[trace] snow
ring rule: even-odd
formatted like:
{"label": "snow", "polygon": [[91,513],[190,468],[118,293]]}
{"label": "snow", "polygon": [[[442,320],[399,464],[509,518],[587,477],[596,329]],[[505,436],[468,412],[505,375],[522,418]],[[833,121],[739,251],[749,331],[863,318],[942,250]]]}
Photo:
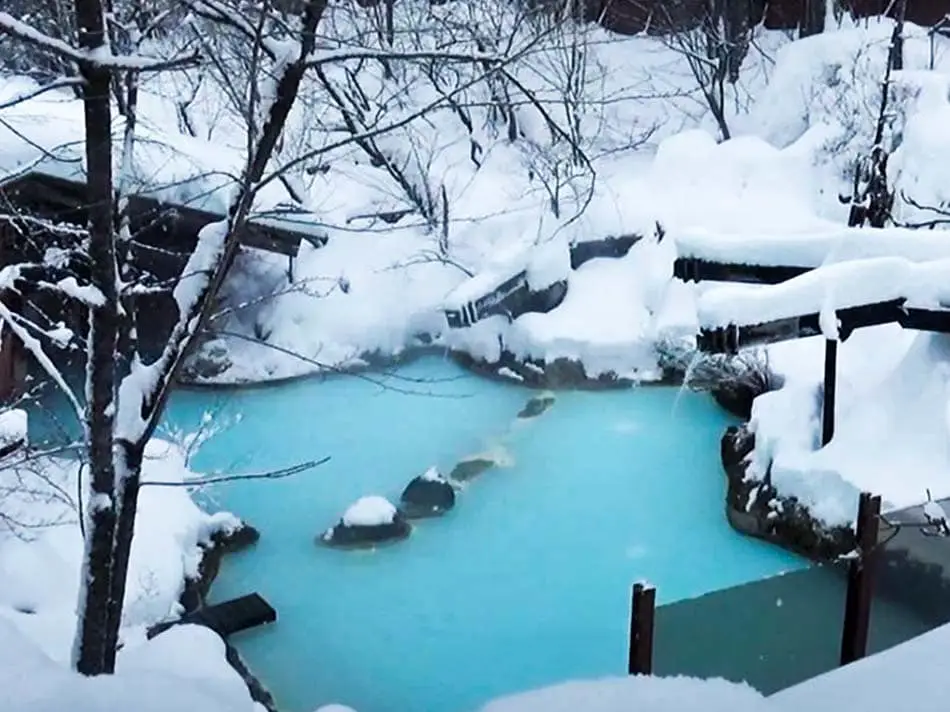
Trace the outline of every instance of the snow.
{"label": "snow", "polygon": [[344,526],[353,527],[361,526],[368,527],[390,524],[394,521],[397,515],[397,508],[383,497],[373,495],[360,498],[345,511],[341,520]]}
{"label": "snow", "polygon": [[429,482],[439,482],[444,483],[448,481],[440,472],[437,467],[429,467],[421,476],[421,480]]}
{"label": "snow", "polygon": [[655,677],[629,676],[620,678],[570,682],[493,701],[482,708],[481,712],[629,712],[635,710],[646,712],[681,712],[701,704],[702,709],[709,712],[764,712],[773,708],[763,696],[748,686],[719,679],[705,680],[682,677],[667,678]]}
{"label": "snow", "polygon": [[728,324],[757,324],[802,315],[902,299],[916,305],[939,306],[950,302],[950,290],[947,286],[950,275],[950,259],[917,264],[897,257],[883,257],[829,265],[782,283],[761,288],[750,288],[746,285],[717,287],[709,290],[698,301],[699,324],[712,327]]}
{"label": "snow", "polygon": [[950,684],[943,668],[942,662],[950,642],[950,626],[945,625],[886,651],[876,654],[774,694],[768,699],[775,709],[786,712],[805,709],[811,712],[836,712],[843,709],[859,709],[869,712],[892,712],[896,709],[925,709],[933,706],[936,700],[945,699],[950,691]]}
{"label": "snow", "polygon": [[[582,133],[597,176],[562,177],[573,165],[561,159],[543,118],[527,106],[518,106],[518,122],[527,139],[508,143],[478,115],[470,131],[444,110],[375,139],[421,195],[447,195],[447,246],[398,185],[357,149],[312,128],[339,123],[325,96],[313,87],[287,128],[285,152],[274,163],[294,166],[293,146],[305,146],[315,160],[287,177],[302,188],[307,211],[289,218],[259,217],[291,202],[288,191],[273,176],[261,183],[254,218],[330,239],[325,248],[304,243],[288,281],[286,259],[240,254],[224,291],[232,304],[245,305],[220,321],[232,364],[221,381],[273,379],[367,364],[370,357],[398,355],[425,338],[494,361],[504,348],[521,358],[578,360],[590,377],[610,373],[646,381],[658,377],[656,343],[690,336],[697,327],[755,323],[818,312],[824,338],[839,338],[835,309],[894,298],[929,306],[950,303],[950,242],[941,231],[844,228],[853,158],[869,149],[891,21],[872,21],[793,43],[773,32],[758,36],[739,87],[727,89],[733,140],[718,142],[681,58],[650,37],[615,39],[596,29],[582,31],[589,42]],[[756,398],[750,426],[757,436],[749,476],[770,475],[779,493],[797,497],[827,524],[852,522],[859,491],[879,493],[889,509],[950,496],[950,341],[947,336],[911,333],[889,326],[861,330],[840,345],[835,439],[820,448],[821,337],[769,346],[770,363],[786,378],[782,389]],[[147,690],[164,678],[142,672],[167,656],[164,689],[216,696],[187,677],[188,664],[205,673],[185,650],[212,647],[201,631],[181,627],[143,645],[138,634],[148,624],[175,614],[182,577],[197,570],[198,543],[234,520],[201,514],[183,488],[143,486],[119,674],[113,681],[78,681],[61,668],[68,655],[81,545],[69,493],[75,492],[76,465],[51,459],[41,473],[59,487],[39,504],[13,496],[2,503],[19,518],[51,525],[24,539],[0,533],[0,657],[20,650],[0,672],[16,680],[28,666],[52,681],[20,695],[67,694],[93,710],[106,689],[121,701],[126,680]],[[188,90],[181,76],[143,77],[140,125],[129,179],[135,188],[172,202],[226,214],[243,161],[244,128],[212,81],[196,89],[192,120],[201,139],[176,133],[178,103]],[[908,27],[904,70],[893,75],[893,104],[885,142],[896,146],[888,168],[897,193],[894,218],[919,225],[936,217],[922,206],[950,201],[950,65],[939,37],[936,71],[929,71],[929,40],[922,28]],[[31,169],[73,179],[82,176],[82,108],[64,91],[36,95],[36,83],[13,77],[0,82],[0,182]],[[715,682],[628,679],[577,683],[492,703],[485,712],[572,709],[684,709],[686,694],[737,710],[776,707],[746,689]],[[464,306],[522,271],[533,290],[567,279],[564,303],[550,313],[481,320],[471,329],[447,330],[441,309]],[[671,285],[672,263],[676,256],[818,269],[777,287]],[[439,96],[424,82],[386,82],[372,62],[359,73],[382,124],[393,125]],[[569,242],[632,233],[646,235],[623,259],[596,259],[571,272]],[[858,685],[853,676],[874,658],[774,698],[805,701],[808,689],[826,690],[806,705],[815,710],[846,690],[883,684],[882,673]],[[552,108],[563,103],[552,86],[558,53],[539,50],[511,69]],[[139,407],[155,373],[138,363],[122,385],[119,432],[140,432]],[[343,514],[344,524],[391,523],[396,509],[382,497],[364,497]],[[186,467],[175,447],[151,445],[145,479],[182,478]],[[335,80],[333,60],[373,56],[373,51],[332,44],[312,57]],[[216,253],[221,224],[204,230],[194,265],[209,265]],[[205,277],[194,272],[176,288],[176,299],[187,305]],[[0,437],[23,431],[22,414],[0,416]],[[149,59],[98,54],[97,60],[141,69]],[[0,25],[60,51],[6,14]],[[92,304],[102,295],[66,281],[59,288]],[[359,22],[341,14],[332,32],[359,37]],[[279,61],[300,48],[274,41],[266,49]],[[923,680],[922,665],[898,671],[896,679]],[[235,687],[231,710],[247,709],[246,691]],[[37,339],[12,323],[17,335],[37,354]],[[395,224],[376,216],[415,209]],[[219,709],[212,699],[176,708]],[[172,700],[153,693],[142,704],[159,706]],[[406,5],[395,10],[400,22],[416,10]],[[436,13],[474,12],[478,9],[446,7]],[[660,222],[667,238],[650,239]],[[946,631],[923,647],[946,642]],[[883,709],[887,695],[869,695]],[[656,127],[645,146],[632,146]],[[553,211],[551,187],[561,190]],[[476,92],[472,107],[488,103]]]}
{"label": "snow", "polygon": [[565,240],[554,238],[534,249],[527,265],[527,282],[532,291],[539,291],[568,278],[571,271],[569,246]]}
{"label": "snow", "polygon": [[66,707],[73,712],[114,712],[133,709],[139,712],[177,712],[183,709],[193,709],[205,712],[258,712],[243,681],[224,659],[224,642],[207,628],[189,625],[176,627],[150,641],[127,646],[119,653],[116,675],[89,678],[76,674],[63,664],[46,655],[10,621],[0,617],[0,685],[4,691],[4,709],[10,712],[62,712]]}
{"label": "snow", "polygon": [[772,266],[811,267],[859,259],[892,256],[899,256],[915,262],[950,258],[950,247],[941,233],[892,227],[880,229],[864,228],[849,228],[838,226],[824,228],[816,231],[780,233],[771,230],[752,235],[734,234],[698,229],[679,231],[674,236],[679,257],[690,257],[727,263]]}
{"label": "snow", "polygon": [[155,439],[146,448],[135,535],[132,548],[121,635],[124,646],[119,656],[118,673],[114,678],[82,679],[69,669],[83,543],[73,494],[77,491],[78,462],[60,457],[43,457],[9,462],[0,473],[0,488],[5,494],[0,506],[0,673],[5,709],[32,712],[60,710],[66,698],[73,709],[90,712],[132,708],[160,712],[185,708],[240,711],[253,709],[245,684],[224,660],[222,641],[210,631],[190,626],[175,628],[145,644],[145,629],[158,622],[175,618],[180,612],[179,600],[185,577],[197,575],[202,544],[208,544],[214,532],[231,530],[239,521],[227,514],[206,515],[195,505],[186,487],[151,487],[152,482],[181,483],[191,478],[181,447]]}
{"label": "snow", "polygon": [[5,445],[19,441],[25,441],[27,437],[28,416],[25,410],[17,408],[11,408],[0,412],[0,444]]}

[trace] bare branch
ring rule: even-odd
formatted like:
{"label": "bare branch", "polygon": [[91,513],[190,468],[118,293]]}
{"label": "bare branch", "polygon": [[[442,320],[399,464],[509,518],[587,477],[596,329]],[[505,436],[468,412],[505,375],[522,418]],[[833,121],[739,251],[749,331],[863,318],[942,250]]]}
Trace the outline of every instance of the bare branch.
{"label": "bare branch", "polygon": [[143,480],[140,486],[171,487],[197,487],[236,481],[251,480],[272,480],[285,478],[313,469],[330,461],[331,457],[327,456],[320,459],[301,463],[285,468],[259,473],[248,473],[244,474],[215,476],[171,482]]}
{"label": "bare branch", "polygon": [[198,63],[200,56],[196,53],[183,57],[168,59],[163,59],[137,55],[116,55],[106,48],[89,51],[79,49],[61,40],[42,33],[25,23],[4,12],[0,12],[0,34],[6,34],[62,58],[70,60],[78,64],[87,64],[110,69],[143,72],[154,72],[191,66]]}
{"label": "bare branch", "polygon": [[51,91],[55,91],[66,88],[74,88],[82,85],[82,80],[78,78],[63,78],[40,86],[33,90],[22,92],[4,102],[0,103],[0,111],[4,110],[33,99],[41,95]]}

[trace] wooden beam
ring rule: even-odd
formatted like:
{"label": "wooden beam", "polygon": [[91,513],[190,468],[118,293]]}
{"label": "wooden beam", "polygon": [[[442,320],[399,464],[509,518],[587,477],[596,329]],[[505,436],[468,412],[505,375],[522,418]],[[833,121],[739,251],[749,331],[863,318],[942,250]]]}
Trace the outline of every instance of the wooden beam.
{"label": "wooden beam", "polygon": [[694,257],[681,257],[674,261],[673,276],[685,282],[698,282],[707,281],[775,285],[786,281],[812,270],[813,267],[764,265],[716,262]]}
{"label": "wooden beam", "polygon": [[863,491],[860,496],[857,523],[857,556],[851,559],[849,566],[841,645],[840,664],[843,666],[862,658],[866,655],[873,595],[873,577],[877,554],[881,501],[881,497]]}
{"label": "wooden beam", "polygon": [[825,346],[822,410],[822,446],[828,445],[834,436],[835,420],[836,381],[837,375],[837,350],[838,344],[837,340],[825,339]]}
{"label": "wooden beam", "polygon": [[634,584],[632,592],[631,618],[630,623],[630,639],[628,661],[628,675],[652,675],[654,626],[655,616],[655,587],[639,582]]}

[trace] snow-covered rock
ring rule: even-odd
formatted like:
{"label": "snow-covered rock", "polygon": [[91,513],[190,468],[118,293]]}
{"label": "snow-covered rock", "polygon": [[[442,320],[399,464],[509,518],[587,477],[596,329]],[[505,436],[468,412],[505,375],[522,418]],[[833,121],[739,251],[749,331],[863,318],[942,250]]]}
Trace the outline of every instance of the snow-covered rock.
{"label": "snow-covered rock", "polygon": [[320,539],[324,543],[330,546],[345,548],[371,547],[379,544],[407,538],[411,531],[411,526],[393,504],[381,496],[372,495],[360,498],[347,509],[337,524],[324,532]]}

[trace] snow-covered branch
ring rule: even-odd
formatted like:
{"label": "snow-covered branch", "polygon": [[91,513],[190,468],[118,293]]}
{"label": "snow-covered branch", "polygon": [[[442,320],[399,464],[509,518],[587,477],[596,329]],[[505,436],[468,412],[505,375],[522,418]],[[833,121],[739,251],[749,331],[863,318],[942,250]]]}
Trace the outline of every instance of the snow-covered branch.
{"label": "snow-covered branch", "polygon": [[8,109],[37,97],[48,92],[68,88],[74,88],[82,85],[82,81],[78,78],[63,78],[44,84],[32,90],[20,92],[11,98],[0,103],[0,111]]}
{"label": "snow-covered branch", "polygon": [[105,45],[89,50],[79,49],[62,40],[45,34],[5,12],[0,12],[0,34],[5,34],[55,55],[79,64],[89,64],[107,69],[143,72],[154,72],[193,66],[201,59],[197,52],[181,57],[165,59],[140,55],[116,55]]}

